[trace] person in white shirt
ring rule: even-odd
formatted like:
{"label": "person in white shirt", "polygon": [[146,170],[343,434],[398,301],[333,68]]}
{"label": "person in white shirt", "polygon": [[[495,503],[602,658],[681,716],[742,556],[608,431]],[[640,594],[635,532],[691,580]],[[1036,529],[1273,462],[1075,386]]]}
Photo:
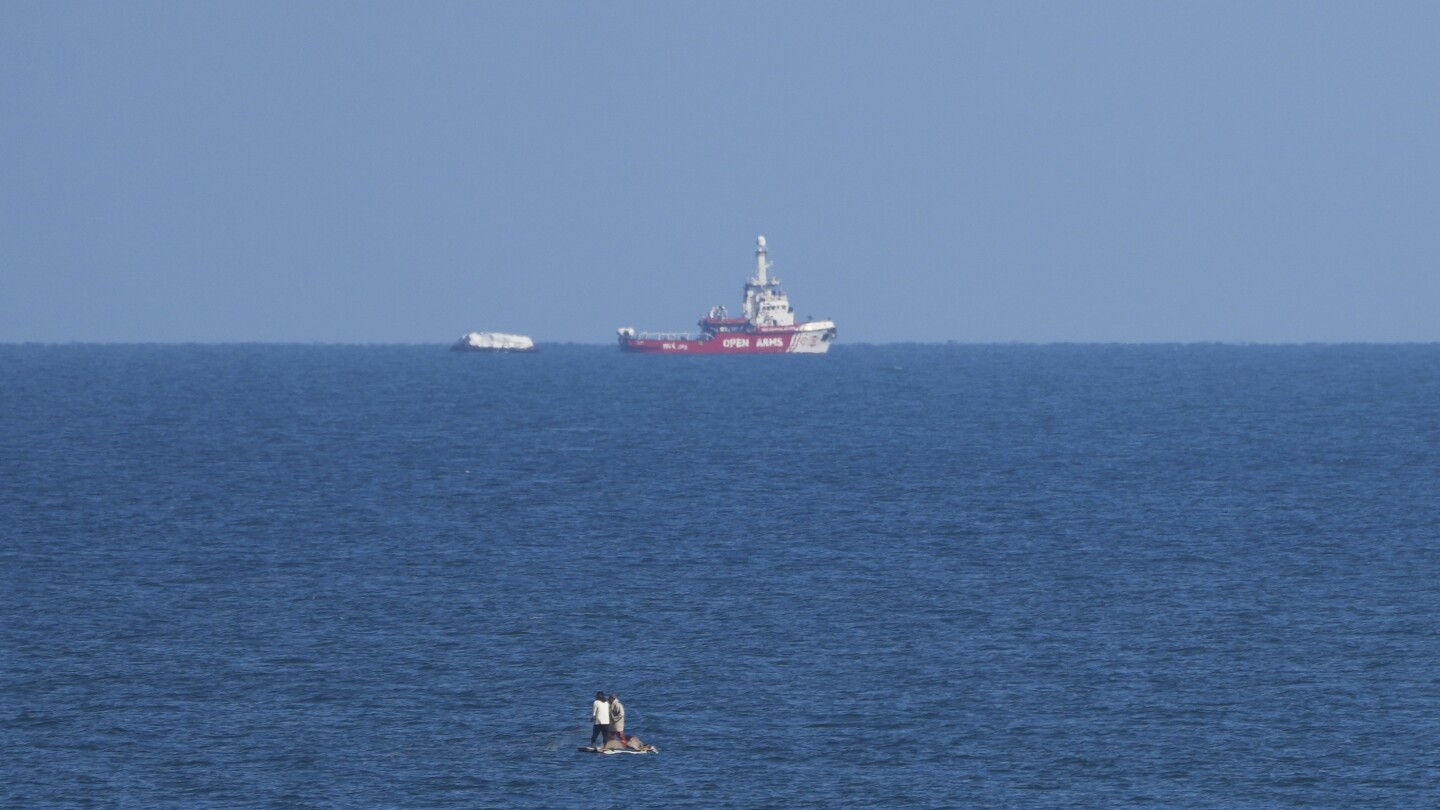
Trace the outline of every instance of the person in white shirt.
{"label": "person in white shirt", "polygon": [[602,690],[596,693],[596,697],[592,707],[592,735],[590,743],[594,747],[597,737],[608,743],[610,737],[610,704]]}

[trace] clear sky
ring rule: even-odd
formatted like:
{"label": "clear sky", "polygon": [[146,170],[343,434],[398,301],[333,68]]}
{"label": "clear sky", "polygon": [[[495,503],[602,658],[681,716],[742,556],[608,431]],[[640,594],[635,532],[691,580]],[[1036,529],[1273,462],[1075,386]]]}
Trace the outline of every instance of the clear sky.
{"label": "clear sky", "polygon": [[615,328],[686,329],[713,303],[736,309],[760,233],[799,314],[834,317],[843,342],[944,341],[1440,341],[1440,3],[1090,2],[655,2],[9,2],[0,3],[0,341],[278,341],[449,343],[468,330],[522,331],[540,341],[611,342]]}

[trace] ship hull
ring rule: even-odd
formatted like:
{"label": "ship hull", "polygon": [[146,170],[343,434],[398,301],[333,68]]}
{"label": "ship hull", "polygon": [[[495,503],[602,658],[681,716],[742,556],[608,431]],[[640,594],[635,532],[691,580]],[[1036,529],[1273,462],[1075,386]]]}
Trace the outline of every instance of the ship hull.
{"label": "ship hull", "polygon": [[620,348],[627,352],[646,354],[684,354],[705,355],[728,354],[732,355],[805,353],[822,354],[827,352],[836,335],[833,324],[816,328],[791,329],[740,333],[723,333],[707,336],[669,339],[661,337],[625,336],[620,339]]}

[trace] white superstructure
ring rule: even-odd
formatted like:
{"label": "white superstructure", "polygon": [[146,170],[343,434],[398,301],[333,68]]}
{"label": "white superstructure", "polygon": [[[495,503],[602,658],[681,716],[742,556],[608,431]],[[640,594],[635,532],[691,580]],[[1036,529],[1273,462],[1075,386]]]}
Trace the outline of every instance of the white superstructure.
{"label": "white superstructure", "polygon": [[746,281],[743,305],[743,316],[757,327],[774,326],[789,326],[794,324],[794,314],[786,293],[781,290],[779,279],[770,277],[768,272],[772,264],[768,259],[766,238],[762,235],[757,238],[756,256],[757,274]]}

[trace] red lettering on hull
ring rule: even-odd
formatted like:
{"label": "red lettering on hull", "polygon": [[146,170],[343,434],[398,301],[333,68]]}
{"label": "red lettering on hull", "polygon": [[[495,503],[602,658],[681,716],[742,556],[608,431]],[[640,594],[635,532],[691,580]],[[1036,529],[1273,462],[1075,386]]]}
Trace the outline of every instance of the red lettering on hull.
{"label": "red lettering on hull", "polygon": [[665,340],[634,338],[623,341],[620,346],[624,351],[640,353],[700,354],[759,354],[784,353],[788,351],[792,335],[768,336],[721,337],[717,335],[708,339],[680,340]]}

